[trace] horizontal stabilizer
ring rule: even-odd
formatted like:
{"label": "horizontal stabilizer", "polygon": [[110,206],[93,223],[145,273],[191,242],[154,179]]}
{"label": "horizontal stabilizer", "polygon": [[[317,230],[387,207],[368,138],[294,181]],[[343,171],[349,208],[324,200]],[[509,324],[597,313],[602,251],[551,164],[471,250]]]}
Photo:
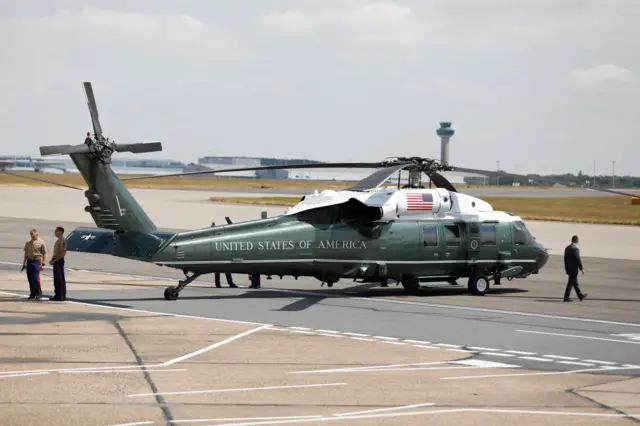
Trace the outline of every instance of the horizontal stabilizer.
{"label": "horizontal stabilizer", "polygon": [[40,148],[40,152],[42,156],[53,155],[61,155],[80,154],[91,153],[89,146],[84,144],[82,145],[64,145],[42,146]]}
{"label": "horizontal stabilizer", "polygon": [[119,152],[144,153],[162,151],[162,146],[161,142],[151,142],[147,143],[143,143],[123,144],[116,144],[116,151]]}
{"label": "horizontal stabilizer", "polygon": [[78,227],[71,232],[66,238],[68,252],[75,252],[101,254],[106,254],[126,258],[145,261],[150,260],[155,253],[159,250],[160,246],[176,234],[169,232],[145,232],[129,231],[124,233],[106,229],[86,227]]}

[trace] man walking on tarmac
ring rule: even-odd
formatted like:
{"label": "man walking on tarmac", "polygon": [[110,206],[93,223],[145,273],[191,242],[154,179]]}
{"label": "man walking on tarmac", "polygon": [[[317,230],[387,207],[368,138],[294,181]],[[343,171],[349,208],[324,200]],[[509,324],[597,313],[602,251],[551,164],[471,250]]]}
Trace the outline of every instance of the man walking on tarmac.
{"label": "man walking on tarmac", "polygon": [[588,295],[587,293],[582,293],[579,286],[578,277],[579,270],[584,275],[584,269],[581,260],[579,249],[577,246],[579,239],[577,235],[574,235],[571,240],[571,244],[565,248],[564,257],[565,272],[568,276],[568,280],[564,296],[564,302],[571,302],[570,295],[572,288],[574,289],[580,301],[584,300]]}
{"label": "man walking on tarmac", "polygon": [[38,233],[36,229],[32,229],[30,232],[31,239],[25,243],[24,250],[23,269],[26,269],[30,290],[29,300],[38,300],[42,298],[42,292],[40,278],[40,273],[44,268],[45,258],[47,251],[45,242],[39,238]]}

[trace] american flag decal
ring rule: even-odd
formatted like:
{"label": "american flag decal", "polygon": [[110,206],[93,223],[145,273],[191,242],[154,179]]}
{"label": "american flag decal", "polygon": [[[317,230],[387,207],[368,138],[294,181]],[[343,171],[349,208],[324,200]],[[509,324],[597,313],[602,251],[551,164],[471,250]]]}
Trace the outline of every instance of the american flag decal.
{"label": "american flag decal", "polygon": [[433,197],[431,193],[406,193],[407,203],[407,210],[433,210]]}

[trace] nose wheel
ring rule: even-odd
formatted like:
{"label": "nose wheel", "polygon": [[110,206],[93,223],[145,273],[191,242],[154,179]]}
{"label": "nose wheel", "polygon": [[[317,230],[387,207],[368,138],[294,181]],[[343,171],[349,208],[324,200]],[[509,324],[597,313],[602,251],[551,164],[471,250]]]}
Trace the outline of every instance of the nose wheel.
{"label": "nose wheel", "polygon": [[164,296],[165,300],[177,300],[181,291],[189,284],[200,276],[202,274],[196,273],[189,277],[185,271],[186,279],[178,281],[178,286],[171,286],[165,289]]}

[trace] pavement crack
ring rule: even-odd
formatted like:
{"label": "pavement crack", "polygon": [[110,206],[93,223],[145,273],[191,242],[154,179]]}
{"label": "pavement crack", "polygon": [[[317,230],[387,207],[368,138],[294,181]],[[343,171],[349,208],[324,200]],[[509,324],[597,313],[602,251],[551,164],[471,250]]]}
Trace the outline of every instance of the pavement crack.
{"label": "pavement crack", "polygon": [[113,324],[118,331],[136,359],[137,364],[141,367],[141,370],[154,395],[157,404],[163,414],[167,426],[171,426],[174,419],[168,404],[164,397],[160,393],[151,376],[144,366],[144,363],[128,336],[116,320]]}
{"label": "pavement crack", "polygon": [[[614,407],[609,406],[594,399],[588,396],[584,395],[578,392],[590,392],[588,389],[598,385],[587,385],[577,388],[571,389],[568,391],[569,393],[589,401],[601,407],[602,408],[610,410],[622,415],[628,416],[627,418],[635,423],[640,424],[640,420],[634,417],[629,416],[627,413]],[[624,382],[632,380],[637,379],[637,375],[633,377],[626,378],[616,381],[606,382],[606,384],[611,384]]]}

